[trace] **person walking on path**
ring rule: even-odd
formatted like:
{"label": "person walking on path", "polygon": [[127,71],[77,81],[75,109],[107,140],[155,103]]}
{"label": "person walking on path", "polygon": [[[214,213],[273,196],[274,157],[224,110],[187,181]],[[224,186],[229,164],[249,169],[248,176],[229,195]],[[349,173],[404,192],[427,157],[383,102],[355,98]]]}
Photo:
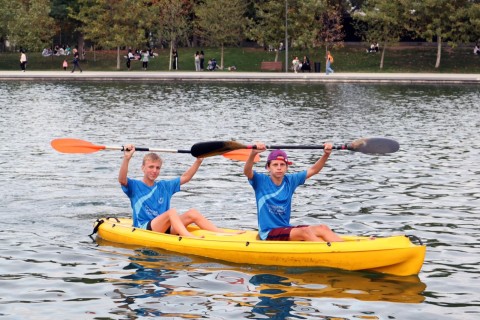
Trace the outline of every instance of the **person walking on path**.
{"label": "person walking on path", "polygon": [[26,71],[27,57],[24,50],[22,48],[20,58],[20,66],[22,71],[24,72]]}
{"label": "person walking on path", "polygon": [[330,73],[334,73],[334,71],[331,67],[331,63],[332,64],[334,60],[332,55],[331,55],[330,51],[327,51],[326,68],[326,75],[328,75]]}
{"label": "person walking on path", "polygon": [[149,57],[150,54],[149,54],[148,50],[146,50],[142,52],[142,66],[143,70],[145,70],[146,71],[148,67]]}
{"label": "person walking on path", "polygon": [[79,64],[79,54],[77,49],[75,48],[74,47],[73,54],[73,68],[71,72],[73,74],[77,67],[80,71],[81,74],[83,70],[81,68]]}
{"label": "person walking on path", "polygon": [[295,191],[297,187],[304,184],[306,180],[320,172],[329,158],[333,147],[331,143],[324,144],[324,154],[309,168],[299,172],[287,174],[288,166],[292,164],[288,159],[287,154],[281,150],[274,150],[269,154],[265,168],[268,170],[269,174],[260,173],[253,170],[254,159],[257,154],[266,150],[265,144],[261,143],[257,143],[256,148],[252,149],[249,157],[244,166],[244,174],[255,191],[255,195],[257,206],[257,215],[260,239],[265,240],[288,241],[319,241],[340,242],[344,240],[336,234],[327,225],[302,225],[292,226],[290,223],[292,199]]}

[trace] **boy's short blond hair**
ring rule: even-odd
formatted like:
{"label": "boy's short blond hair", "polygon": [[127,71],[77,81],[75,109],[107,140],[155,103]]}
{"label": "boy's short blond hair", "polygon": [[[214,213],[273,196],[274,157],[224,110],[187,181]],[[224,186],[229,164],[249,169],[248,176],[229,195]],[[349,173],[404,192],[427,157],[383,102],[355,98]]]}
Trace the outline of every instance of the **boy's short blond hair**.
{"label": "boy's short blond hair", "polygon": [[145,155],[143,159],[142,165],[145,165],[146,161],[153,161],[151,162],[159,161],[160,163],[160,167],[163,163],[163,159],[157,154],[155,153],[149,153]]}

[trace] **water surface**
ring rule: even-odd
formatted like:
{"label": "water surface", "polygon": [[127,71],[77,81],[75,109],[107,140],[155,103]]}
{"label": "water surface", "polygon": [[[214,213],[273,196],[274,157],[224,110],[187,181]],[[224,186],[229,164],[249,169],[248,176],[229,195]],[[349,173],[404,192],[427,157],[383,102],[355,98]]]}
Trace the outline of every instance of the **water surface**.
{"label": "water surface", "polygon": [[[475,319],[479,317],[480,298],[478,293],[480,233],[477,221],[480,216],[479,162],[480,96],[476,86],[436,86],[333,84],[124,83],[0,82],[0,131],[2,143],[0,158],[0,209],[4,225],[0,232],[0,315],[7,319],[91,319],[100,318],[123,319],[159,318],[176,319],[330,319]],[[339,233],[382,236],[407,233],[421,238],[427,245],[426,261],[418,277],[401,277],[326,269],[275,268],[232,264],[157,250],[92,241],[89,237],[95,219],[105,216],[130,216],[129,202],[116,181],[122,155],[119,151],[106,151],[85,155],[59,154],[49,146],[53,138],[72,137],[103,145],[133,143],[138,146],[188,150],[195,142],[234,139],[244,143],[262,141],[268,144],[318,144],[327,141],[341,143],[372,136],[388,137],[400,142],[401,150],[389,156],[370,156],[347,151],[334,151],[323,171],[297,190],[294,200],[293,223],[326,223]],[[221,227],[256,229],[255,203],[252,190],[242,173],[242,164],[219,156],[206,159],[196,176],[173,199],[173,205],[182,211],[194,206]],[[161,175],[166,178],[180,175],[195,160],[187,154],[163,154],[165,161]],[[292,171],[308,168],[323,151],[298,150],[288,152],[294,163]],[[131,163],[131,177],[140,177],[141,154],[137,154]]]}

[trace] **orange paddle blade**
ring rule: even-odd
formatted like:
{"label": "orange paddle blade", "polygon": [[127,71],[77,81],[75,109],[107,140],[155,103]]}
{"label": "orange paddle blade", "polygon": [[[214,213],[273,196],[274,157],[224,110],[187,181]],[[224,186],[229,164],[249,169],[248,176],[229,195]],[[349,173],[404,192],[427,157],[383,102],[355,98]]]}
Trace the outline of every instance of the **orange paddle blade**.
{"label": "orange paddle blade", "polygon": [[[252,149],[238,149],[223,154],[223,156],[227,158],[233,160],[242,161],[246,162],[249,156],[250,156],[251,150]],[[254,163],[260,161],[260,155],[258,154],[257,153],[254,159]]]}
{"label": "orange paddle blade", "polygon": [[64,153],[93,153],[106,148],[104,146],[95,145],[87,141],[82,140],[78,139],[68,138],[62,138],[58,139],[51,140],[51,146],[59,152]]}

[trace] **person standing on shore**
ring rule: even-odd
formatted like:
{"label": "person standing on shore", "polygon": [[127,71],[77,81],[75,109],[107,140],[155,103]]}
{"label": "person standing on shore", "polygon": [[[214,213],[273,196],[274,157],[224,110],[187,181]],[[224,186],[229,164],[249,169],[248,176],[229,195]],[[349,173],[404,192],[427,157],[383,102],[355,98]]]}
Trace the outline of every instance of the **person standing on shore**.
{"label": "person standing on shore", "polygon": [[73,51],[73,59],[72,64],[73,62],[73,68],[71,72],[71,73],[75,73],[74,72],[77,67],[80,71],[81,74],[83,70],[81,68],[79,64],[79,54],[78,49],[74,48]]}
{"label": "person standing on shore", "polygon": [[176,49],[173,50],[173,54],[172,69],[174,70],[178,70],[178,53]]}
{"label": "person standing on shore", "polygon": [[196,52],[194,56],[195,71],[199,71],[201,70],[200,67],[200,55],[199,51],[196,51]]}
{"label": "person standing on shore", "polygon": [[331,55],[330,51],[327,51],[326,68],[326,75],[328,75],[330,73],[334,73],[334,71],[331,67],[331,63],[332,64],[334,60],[332,55]]}
{"label": "person standing on shore", "polygon": [[146,50],[142,52],[142,66],[143,70],[145,70],[146,71],[148,67],[149,58],[149,54],[148,50]]}
{"label": "person standing on shore", "polygon": [[22,71],[24,72],[26,71],[27,57],[24,50],[22,49],[21,48],[20,62],[20,66]]}
{"label": "person standing on shore", "polygon": [[128,52],[126,58],[127,59],[126,64],[128,70],[130,71],[131,69],[131,60],[134,60],[134,56],[131,49],[128,49]]}
{"label": "person standing on shore", "polygon": [[200,70],[202,71],[204,70],[204,66],[205,56],[203,49],[201,52],[200,50],[200,57],[199,55],[200,61]]}

